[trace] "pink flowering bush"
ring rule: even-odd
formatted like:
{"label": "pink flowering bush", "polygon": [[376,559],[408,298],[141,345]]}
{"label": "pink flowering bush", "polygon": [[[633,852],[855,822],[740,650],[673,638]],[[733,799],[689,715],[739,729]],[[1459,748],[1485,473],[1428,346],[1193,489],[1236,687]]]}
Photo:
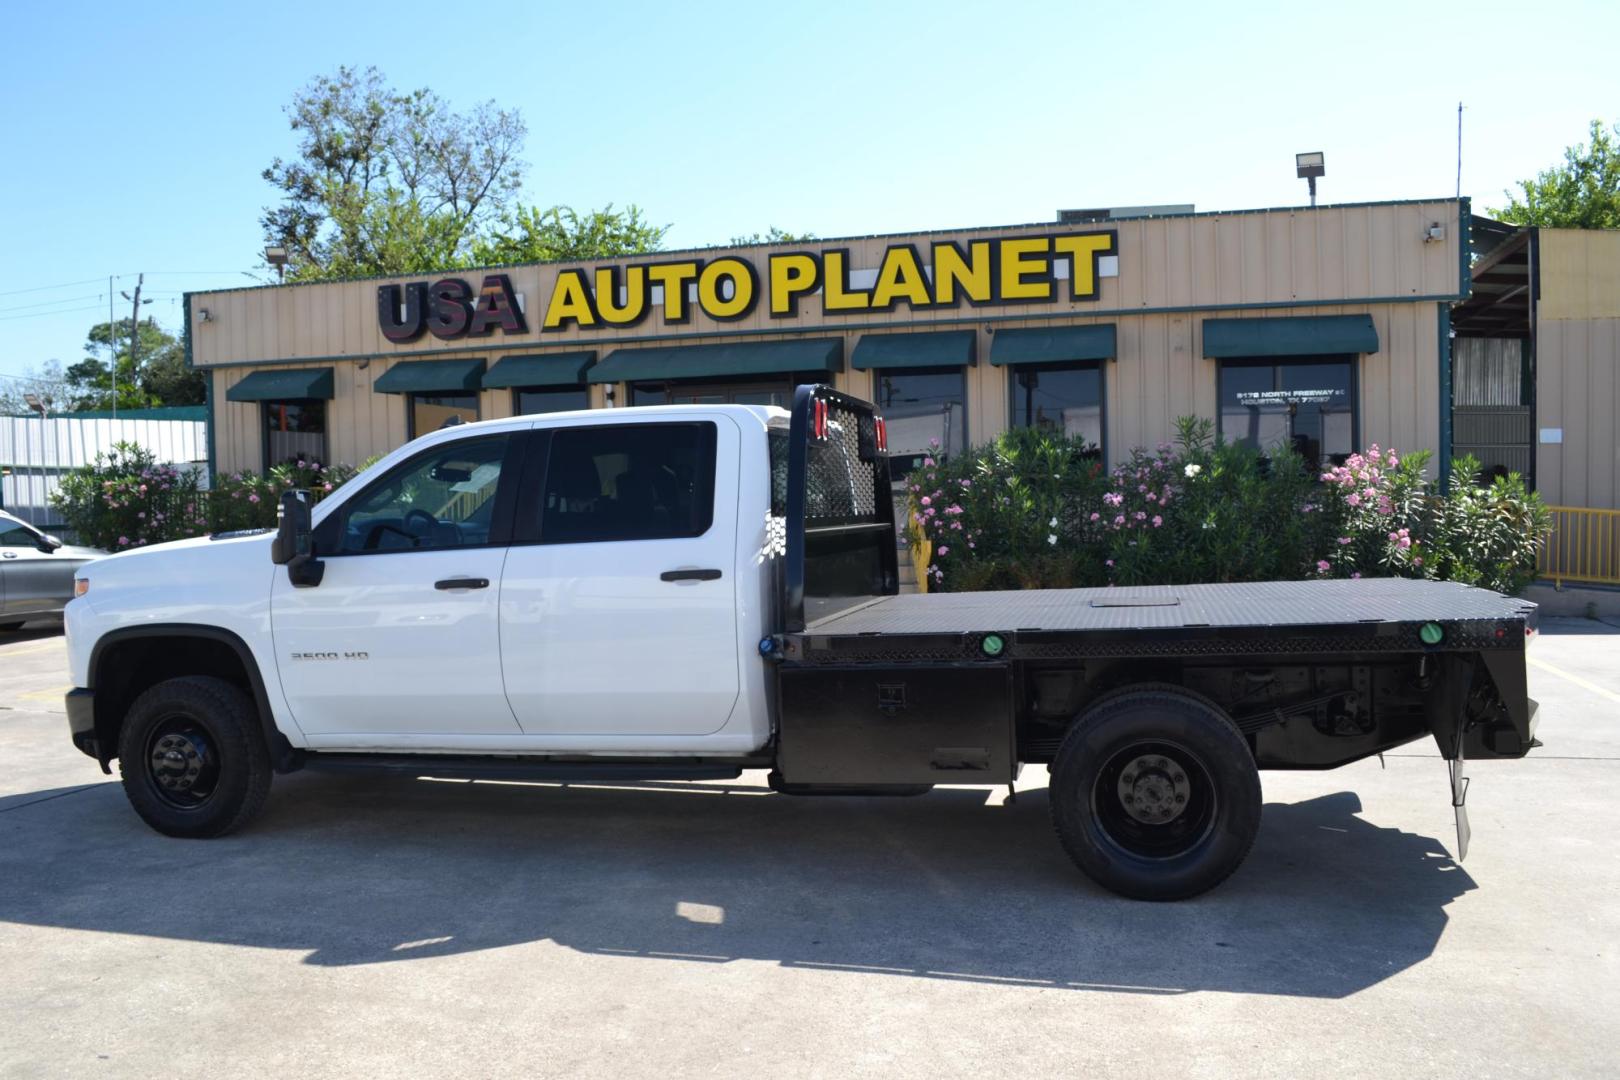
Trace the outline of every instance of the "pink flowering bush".
{"label": "pink flowering bush", "polygon": [[1432,490],[1425,472],[1430,456],[1426,451],[1403,455],[1374,446],[1321,475],[1324,486],[1333,494],[1330,509],[1340,523],[1324,574],[1355,577],[1377,575],[1455,580],[1514,595],[1534,579],[1538,550],[1551,529],[1551,517],[1539,496],[1529,491],[1518,474],[1495,478],[1489,486],[1480,483],[1478,460],[1466,456],[1453,461],[1451,490],[1443,496]]}
{"label": "pink flowering bush", "polygon": [[274,527],[280,493],[293,488],[309,488],[317,502],[356,475],[359,470],[347,465],[326,466],[314,461],[286,463],[263,475],[250,472],[218,475],[212,490],[202,490],[198,471],[157,463],[150,451],[122,442],[90,464],[65,475],[51,500],[78,541],[115,552],[220,531]]}
{"label": "pink flowering bush", "polygon": [[929,570],[931,587],[963,590],[1054,587],[1093,583],[1096,575],[1076,557],[1076,537],[1101,534],[1085,517],[1103,487],[1104,475],[1096,446],[1082,440],[1061,438],[1033,428],[1012,429],[991,443],[946,461],[930,456],[903,484],[910,505],[909,530],[912,541],[927,539],[934,547]]}
{"label": "pink flowering bush", "polygon": [[98,455],[93,463],[63,476],[51,500],[78,542],[116,552],[195,535],[207,530],[204,509],[198,494],[198,478],[194,471],[157,463],[152,453],[131,443],[118,443],[108,452]]}
{"label": "pink flowering bush", "polygon": [[1533,579],[1536,551],[1548,531],[1546,510],[1516,475],[1479,486],[1476,461],[1455,462],[1453,492],[1440,497],[1425,478],[1426,454],[1401,455],[1376,446],[1318,474],[1286,446],[1267,454],[1217,438],[1208,419],[1182,418],[1174,442],[1135,450],[1115,469],[1104,471],[1094,448],[1021,428],[947,462],[931,458],[906,481],[913,539],[931,540],[930,588],[952,590],[1167,584],[1377,576],[1411,576],[1463,581],[1513,593]]}

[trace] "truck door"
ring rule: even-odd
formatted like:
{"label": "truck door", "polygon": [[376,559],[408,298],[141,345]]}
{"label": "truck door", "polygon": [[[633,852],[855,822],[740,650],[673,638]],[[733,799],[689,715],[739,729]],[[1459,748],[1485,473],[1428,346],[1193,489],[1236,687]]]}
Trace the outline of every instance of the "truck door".
{"label": "truck door", "polygon": [[524,733],[558,736],[688,736],[709,734],[724,726],[738,698],[740,681],[735,566],[737,537],[736,496],[741,434],[736,422],[723,414],[688,413],[679,420],[561,426],[539,433],[526,473],[500,591],[500,638],[507,695]]}
{"label": "truck door", "polygon": [[497,601],[515,488],[520,437],[497,433],[438,443],[367,483],[315,529],[315,547],[325,569],[319,586],[298,589],[278,567],[272,588],[271,615],[281,685],[299,727],[319,745],[364,746],[377,737],[390,746],[411,745],[399,736],[424,736],[421,742],[441,749],[466,736],[515,735],[519,730],[502,689]]}

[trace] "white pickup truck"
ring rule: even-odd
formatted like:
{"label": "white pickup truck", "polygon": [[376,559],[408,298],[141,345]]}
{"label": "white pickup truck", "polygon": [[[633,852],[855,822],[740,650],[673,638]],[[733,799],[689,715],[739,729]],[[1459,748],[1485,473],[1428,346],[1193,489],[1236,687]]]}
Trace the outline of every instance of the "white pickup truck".
{"label": "white pickup truck", "polygon": [[1525,695],[1524,649],[1535,606],[1459,585],[1398,580],[897,596],[896,536],[883,422],[869,403],[807,385],[792,407],[676,406],[514,418],[453,427],[411,441],[314,508],[289,492],[275,534],[217,535],[99,559],[80,572],[66,618],[73,689],[66,702],[73,742],[104,767],[117,758],[130,803],[152,827],[171,836],[214,837],[244,826],[263,806],[274,774],[305,768],[372,769],[434,776],[724,778],[763,768],[783,794],[920,794],[936,784],[1012,785],[1024,763],[1047,765],[1055,829],[1077,865],[1101,884],[1129,896],[1167,900],[1201,893],[1235,871],[1257,835],[1261,768],[1331,768],[1433,734],[1450,763],[1462,845],[1463,756],[1520,757],[1533,745],[1534,704]]}

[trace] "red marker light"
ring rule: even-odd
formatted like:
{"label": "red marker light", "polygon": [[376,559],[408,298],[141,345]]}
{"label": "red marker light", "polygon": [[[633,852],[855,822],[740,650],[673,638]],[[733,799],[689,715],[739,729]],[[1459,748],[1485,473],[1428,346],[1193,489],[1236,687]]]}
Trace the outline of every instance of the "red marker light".
{"label": "red marker light", "polygon": [[886,452],[887,447],[886,430],[886,424],[882,417],[875,418],[875,431],[876,447],[879,452]]}

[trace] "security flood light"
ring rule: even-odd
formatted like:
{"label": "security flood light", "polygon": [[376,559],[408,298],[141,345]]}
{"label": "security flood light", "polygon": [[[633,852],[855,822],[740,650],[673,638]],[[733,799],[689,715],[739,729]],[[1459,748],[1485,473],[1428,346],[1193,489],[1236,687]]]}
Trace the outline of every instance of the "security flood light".
{"label": "security flood light", "polygon": [[278,277],[278,282],[284,280],[284,268],[288,261],[288,253],[285,247],[277,245],[265,247],[264,254],[266,261],[277,269]]}
{"label": "security flood light", "polygon": [[1323,152],[1296,153],[1296,177],[1307,179],[1312,208],[1316,206],[1316,179],[1325,175],[1325,156]]}

